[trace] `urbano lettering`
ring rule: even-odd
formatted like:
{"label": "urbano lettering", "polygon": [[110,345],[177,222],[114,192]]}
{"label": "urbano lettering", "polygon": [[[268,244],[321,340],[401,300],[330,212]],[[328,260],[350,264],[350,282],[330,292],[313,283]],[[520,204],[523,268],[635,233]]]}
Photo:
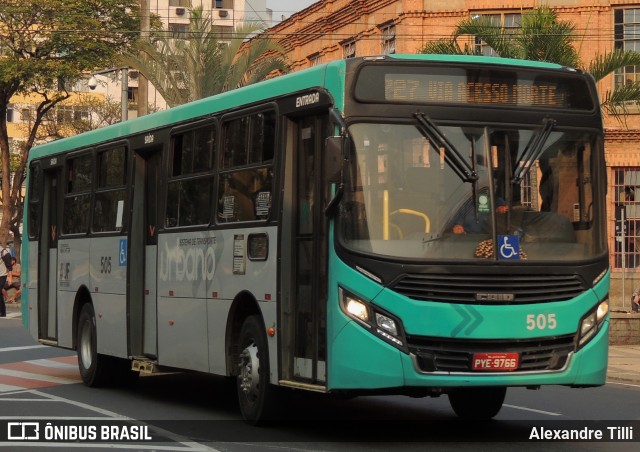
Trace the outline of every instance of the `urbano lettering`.
{"label": "urbano lettering", "polygon": [[180,246],[186,243],[177,237],[175,246],[171,247],[167,241],[164,245],[164,249],[161,252],[159,278],[163,281],[193,281],[204,280],[208,281],[212,280],[216,269],[216,263],[215,250],[214,246],[200,247],[188,246],[190,247]]}

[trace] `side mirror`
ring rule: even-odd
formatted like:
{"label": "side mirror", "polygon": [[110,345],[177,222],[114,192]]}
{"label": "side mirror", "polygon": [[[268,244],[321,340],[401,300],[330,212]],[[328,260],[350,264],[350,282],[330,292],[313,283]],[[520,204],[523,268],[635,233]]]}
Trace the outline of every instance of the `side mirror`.
{"label": "side mirror", "polygon": [[343,138],[340,136],[331,136],[326,138],[325,144],[324,161],[324,172],[327,182],[332,183],[341,183],[341,174],[343,163],[343,157],[342,148]]}

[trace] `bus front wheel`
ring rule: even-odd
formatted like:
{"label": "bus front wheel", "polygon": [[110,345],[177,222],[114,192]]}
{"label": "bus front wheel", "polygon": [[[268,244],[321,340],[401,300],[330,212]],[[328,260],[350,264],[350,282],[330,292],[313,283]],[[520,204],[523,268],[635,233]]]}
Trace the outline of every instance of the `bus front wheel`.
{"label": "bus front wheel", "polygon": [[485,420],[490,419],[497,415],[502,407],[506,393],[506,387],[480,387],[476,388],[460,388],[448,394],[451,407],[458,416],[465,419]]}
{"label": "bus front wheel", "polygon": [[96,387],[104,385],[108,379],[108,357],[101,355],[97,353],[97,342],[96,321],[94,309],[90,303],[86,303],[82,308],[79,316],[77,328],[77,354],[80,373],[83,383],[90,387]]}
{"label": "bus front wheel", "polygon": [[255,424],[272,418],[275,407],[274,398],[274,389],[269,381],[269,361],[266,335],[260,317],[254,315],[247,318],[242,326],[239,338],[239,348],[240,353],[238,363],[237,392],[241,413],[246,421]]}

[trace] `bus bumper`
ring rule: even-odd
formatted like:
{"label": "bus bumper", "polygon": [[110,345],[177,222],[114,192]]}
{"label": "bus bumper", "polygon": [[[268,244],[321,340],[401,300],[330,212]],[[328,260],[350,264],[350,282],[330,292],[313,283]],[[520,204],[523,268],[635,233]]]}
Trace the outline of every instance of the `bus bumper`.
{"label": "bus bumper", "polygon": [[546,385],[597,386],[605,384],[608,356],[609,334],[609,319],[607,318],[596,335],[581,349],[573,353],[564,367],[560,370],[533,372],[520,372],[482,373],[424,372],[419,369],[412,356],[373,336],[359,325],[352,321],[347,323],[336,337],[331,350],[328,369],[329,390],[404,388],[421,387],[425,388],[471,386],[531,386]]}

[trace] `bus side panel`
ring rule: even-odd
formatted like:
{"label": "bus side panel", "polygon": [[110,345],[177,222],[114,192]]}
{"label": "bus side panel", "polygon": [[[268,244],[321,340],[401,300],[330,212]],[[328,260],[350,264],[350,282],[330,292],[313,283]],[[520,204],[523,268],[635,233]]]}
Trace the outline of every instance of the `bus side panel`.
{"label": "bus side panel", "polygon": [[209,339],[207,324],[207,280],[211,279],[216,269],[216,256],[217,246],[215,233],[211,231],[165,233],[158,237],[158,349],[158,360],[159,364],[206,372],[209,371],[208,347]]}
{"label": "bus side panel", "polygon": [[[249,293],[258,303],[266,328],[277,325],[277,263],[278,259],[277,238],[277,226],[216,231],[217,238],[216,249],[216,270],[210,285],[209,296],[216,296],[222,300],[231,302],[242,293]],[[210,338],[210,347],[211,371],[217,373],[226,368],[225,349],[224,339],[216,342]],[[225,331],[228,312],[222,313],[214,300],[215,311],[210,314],[209,329],[214,332],[210,337],[220,337],[219,332]],[[268,337],[271,377],[273,383],[278,382],[277,369],[277,336]],[[250,239],[260,238],[262,245],[266,234],[266,249],[261,251],[251,248]],[[224,315],[222,319],[213,319],[219,312]],[[223,329],[217,329],[224,320]]]}
{"label": "bus side panel", "polygon": [[[38,320],[39,312],[37,299],[38,293],[38,258],[39,242],[28,242],[28,266],[26,280],[23,272],[23,280],[27,285],[27,299],[22,295],[23,311],[23,316],[28,316],[28,326],[30,334],[35,340],[39,340],[39,325]],[[25,304],[29,307],[25,311]]]}
{"label": "bus side panel", "polygon": [[[54,254],[50,254],[50,287],[57,287],[57,302],[56,315],[58,322],[58,345],[64,347],[73,347],[73,311],[78,291],[81,287],[90,288],[89,272],[90,242],[84,238],[74,240],[70,239],[59,239],[57,252],[53,249]],[[50,312],[50,318],[53,317]]]}
{"label": "bus side panel", "polygon": [[89,291],[104,294],[112,294],[126,296],[126,255],[124,259],[120,257],[120,250],[123,246],[126,251],[126,237],[117,237],[92,238],[90,251],[91,255],[90,260],[90,280]]}
{"label": "bus side panel", "polygon": [[126,248],[126,238],[116,236],[110,237],[90,238],[90,282],[88,286],[96,313],[96,320],[98,352],[103,354],[121,357],[127,357],[128,352],[127,343],[126,279],[126,259],[120,258],[120,251],[122,247]]}
{"label": "bus side panel", "polygon": [[205,372],[209,371],[207,339],[207,311],[206,300],[193,298],[183,298],[160,296],[158,300],[158,364]]}
{"label": "bus side panel", "polygon": [[128,357],[127,338],[127,327],[126,322],[127,318],[125,297],[121,295],[93,293],[92,296],[96,317],[97,343],[97,349],[98,353],[125,358]]}
{"label": "bus side panel", "polygon": [[227,321],[232,303],[232,300],[212,299],[207,301],[208,329],[213,332],[209,336],[209,359],[210,367],[209,372],[220,375],[227,375],[229,370],[226,367],[226,346],[224,336],[227,326]]}

